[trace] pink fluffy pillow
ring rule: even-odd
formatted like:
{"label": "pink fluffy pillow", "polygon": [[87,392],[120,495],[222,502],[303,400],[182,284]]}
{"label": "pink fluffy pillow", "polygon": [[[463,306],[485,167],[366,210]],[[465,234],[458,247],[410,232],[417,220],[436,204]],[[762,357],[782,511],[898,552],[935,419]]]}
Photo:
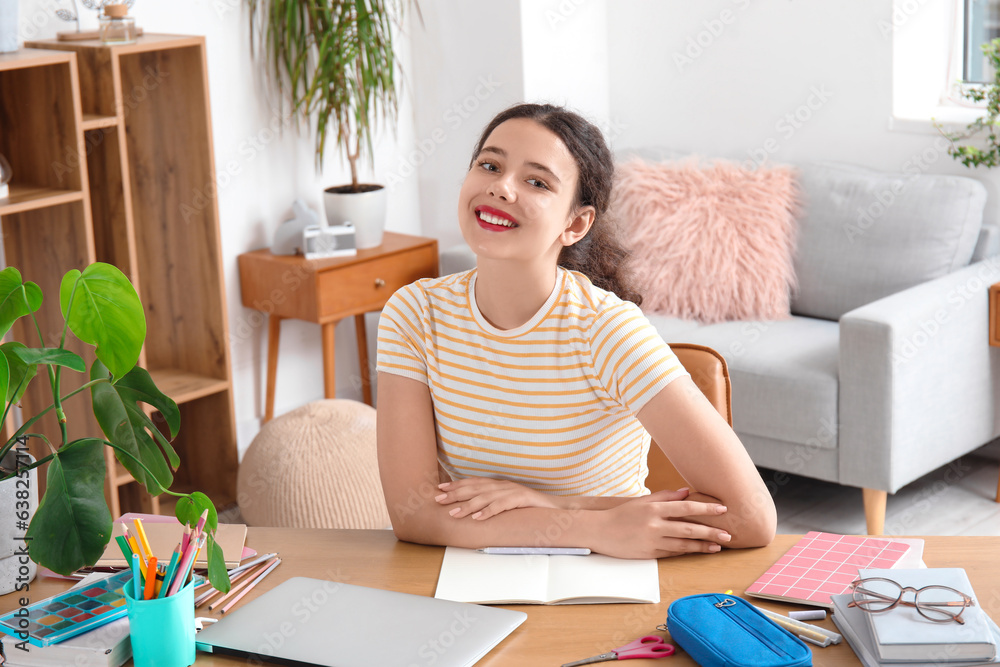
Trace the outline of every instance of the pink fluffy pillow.
{"label": "pink fluffy pillow", "polygon": [[633,256],[644,311],[710,323],[728,320],[771,320],[789,317],[790,290],[795,286],[793,261],[797,192],[793,169],[787,167],[761,168],[751,172],[732,162],[718,161],[705,167],[692,160],[676,163],[651,163],[635,160],[619,166],[616,179],[614,207],[628,242],[633,246]]}

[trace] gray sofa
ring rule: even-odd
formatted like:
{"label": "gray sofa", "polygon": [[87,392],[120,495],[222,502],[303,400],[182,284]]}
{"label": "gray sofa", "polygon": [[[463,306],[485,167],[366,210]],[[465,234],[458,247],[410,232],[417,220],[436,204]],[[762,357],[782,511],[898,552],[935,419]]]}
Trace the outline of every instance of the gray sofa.
{"label": "gray sofa", "polygon": [[[708,345],[726,357],[732,381],[734,427],[757,466],[862,488],[869,534],[883,533],[886,495],[1000,436],[1000,350],[988,347],[988,287],[1000,280],[1000,229],[981,223],[987,194],[981,183],[970,178],[924,174],[893,174],[830,163],[799,166],[799,182],[803,197],[795,264],[798,287],[792,296],[790,319],[775,321],[736,321],[707,325],[653,314],[648,316],[666,341]],[[470,268],[475,261],[468,249],[456,248],[442,253],[442,273]]]}

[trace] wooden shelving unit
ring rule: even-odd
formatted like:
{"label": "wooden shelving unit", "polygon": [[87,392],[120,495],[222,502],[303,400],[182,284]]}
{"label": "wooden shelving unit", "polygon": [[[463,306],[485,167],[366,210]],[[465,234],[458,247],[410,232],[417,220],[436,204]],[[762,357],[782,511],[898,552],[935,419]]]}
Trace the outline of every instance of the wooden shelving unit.
{"label": "wooden shelving unit", "polygon": [[[140,360],[161,389],[180,405],[183,427],[174,445],[183,461],[175,476],[175,490],[204,490],[219,506],[235,502],[237,455],[217,201],[203,193],[215,182],[204,37],[145,35],[135,44],[107,47],[95,41],[69,42],[45,41],[28,43],[21,51],[0,56],[0,150],[11,162],[15,175],[9,198],[0,204],[6,264],[19,267],[26,278],[39,283],[48,297],[39,316],[44,336],[58,335],[62,321],[58,309],[58,282],[65,271],[99,260],[117,265],[135,284],[146,310],[147,338]],[[158,511],[158,500],[149,498],[116,461],[108,448],[108,498],[114,516],[129,510]],[[88,399],[74,401],[70,438],[97,432]],[[37,379],[22,403],[32,411],[51,402],[46,388]],[[23,326],[14,331],[15,338],[37,342],[37,336]],[[43,427],[51,439],[59,433],[54,420]]]}

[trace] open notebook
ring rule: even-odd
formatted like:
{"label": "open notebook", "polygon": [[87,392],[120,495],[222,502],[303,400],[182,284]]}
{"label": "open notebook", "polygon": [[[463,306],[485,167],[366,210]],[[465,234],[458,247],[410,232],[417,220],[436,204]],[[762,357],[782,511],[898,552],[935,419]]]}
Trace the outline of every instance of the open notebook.
{"label": "open notebook", "polygon": [[436,598],[464,602],[492,604],[580,604],[632,602],[639,603],[657,603],[660,599],[657,560],[625,560],[597,554],[581,556],[525,555],[494,555],[456,547],[447,546],[435,594]]}

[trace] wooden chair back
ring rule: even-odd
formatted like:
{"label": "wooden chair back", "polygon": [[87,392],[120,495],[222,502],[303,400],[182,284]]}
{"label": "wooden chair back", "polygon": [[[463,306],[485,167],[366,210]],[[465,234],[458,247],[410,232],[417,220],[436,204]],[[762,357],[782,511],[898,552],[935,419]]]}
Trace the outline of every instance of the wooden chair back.
{"label": "wooden chair back", "polygon": [[[727,364],[722,356],[712,348],[700,345],[683,343],[675,343],[669,345],[681,363],[690,374],[693,381],[718,411],[732,427],[731,387]],[[650,447],[647,463],[649,471],[645,486],[652,492],[667,489],[675,489],[689,486],[654,441]]]}

